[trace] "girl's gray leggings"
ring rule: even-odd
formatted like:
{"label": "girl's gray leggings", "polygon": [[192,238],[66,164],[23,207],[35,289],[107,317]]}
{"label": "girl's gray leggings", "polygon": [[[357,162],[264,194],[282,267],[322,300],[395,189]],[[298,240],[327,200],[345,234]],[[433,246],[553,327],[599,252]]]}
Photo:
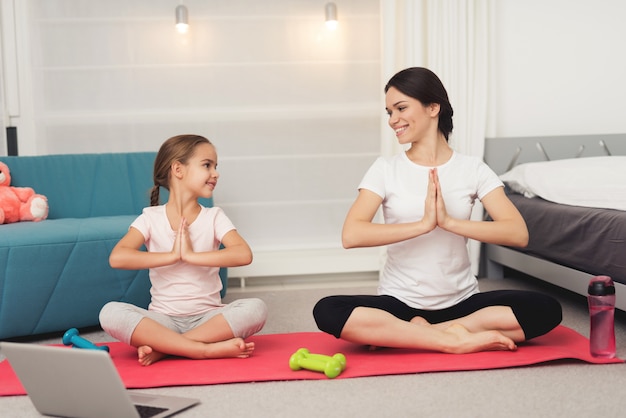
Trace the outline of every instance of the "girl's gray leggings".
{"label": "girl's gray leggings", "polygon": [[131,336],[139,322],[144,318],[149,318],[178,333],[183,333],[195,328],[215,316],[221,314],[229,325],[235,337],[245,338],[260,331],[266,322],[267,316],[267,306],[261,299],[253,298],[247,298],[234,301],[222,307],[218,307],[200,315],[188,316],[172,316],[144,309],[131,304],[120,302],[110,302],[104,305],[99,314],[100,323],[105,332],[120,341],[130,345]]}

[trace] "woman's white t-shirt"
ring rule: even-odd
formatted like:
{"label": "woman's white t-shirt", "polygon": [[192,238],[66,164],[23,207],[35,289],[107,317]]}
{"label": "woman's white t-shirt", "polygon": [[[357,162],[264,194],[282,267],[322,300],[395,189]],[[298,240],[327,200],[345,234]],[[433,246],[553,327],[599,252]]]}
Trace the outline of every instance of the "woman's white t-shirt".
{"label": "woman's white t-shirt", "polygon": [[[471,270],[466,238],[446,231],[438,227],[432,231],[419,237],[387,245],[387,259],[379,281],[378,293],[393,296],[413,307],[423,309],[441,309],[452,306],[479,291],[477,281]],[[419,221],[423,216],[430,168],[413,163],[404,152],[389,158],[379,157],[370,168],[359,185],[359,189],[367,189],[377,194],[383,199],[382,206],[385,223],[395,224]],[[453,152],[452,157],[445,163],[437,167],[442,192],[448,215],[458,219],[469,219],[475,200],[481,199],[490,192],[503,184],[495,173],[480,159]]]}
{"label": "woman's white t-shirt", "polygon": [[[184,316],[202,314],[211,309],[222,306],[220,295],[222,285],[219,275],[219,267],[210,267],[191,265],[180,261],[175,264],[156,268],[150,268],[149,272],[151,283],[151,301],[149,309],[169,315]],[[200,214],[188,227],[189,236],[195,252],[215,251],[219,249],[220,243],[226,233],[236,228],[220,208],[216,207],[202,207]],[[150,252],[168,252],[172,250],[176,235],[176,231],[171,228],[165,210],[165,205],[144,208],[142,213],[131,225],[144,235],[146,248]]]}

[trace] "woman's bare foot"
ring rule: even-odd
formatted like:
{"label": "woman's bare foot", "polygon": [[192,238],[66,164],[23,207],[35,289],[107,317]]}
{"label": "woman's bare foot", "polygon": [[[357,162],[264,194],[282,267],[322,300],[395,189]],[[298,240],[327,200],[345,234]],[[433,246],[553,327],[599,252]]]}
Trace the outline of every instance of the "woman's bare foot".
{"label": "woman's bare foot", "polygon": [[517,347],[514,341],[497,331],[485,331],[473,333],[469,332],[466,328],[459,324],[452,324],[444,331],[454,337],[454,341],[445,351],[450,353],[454,353],[458,354],[485,351],[515,351]]}
{"label": "woman's bare foot", "polygon": [[[416,316],[409,321],[410,323],[422,326],[433,326],[427,320],[422,317]],[[374,345],[366,345],[366,348],[370,351],[376,351],[384,348],[386,347],[382,347]]]}
{"label": "woman's bare foot", "polygon": [[[410,323],[422,326],[430,326],[433,324],[431,324],[426,320],[422,317],[416,316],[409,321]],[[366,345],[366,348],[370,351],[376,351],[384,348],[386,347],[382,347],[374,345]]]}
{"label": "woman's bare foot", "polygon": [[426,320],[422,317],[418,316],[414,317],[410,320],[410,323],[421,325],[433,325]]}

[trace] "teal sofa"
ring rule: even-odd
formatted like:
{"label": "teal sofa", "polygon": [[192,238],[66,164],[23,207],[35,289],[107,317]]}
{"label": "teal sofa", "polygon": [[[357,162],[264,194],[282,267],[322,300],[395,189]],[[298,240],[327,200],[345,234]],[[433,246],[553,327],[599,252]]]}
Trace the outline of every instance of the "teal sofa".
{"label": "teal sofa", "polygon": [[[102,306],[109,301],[123,301],[147,307],[150,300],[148,271],[113,270],[109,265],[108,258],[112,249],[144,207],[149,206],[149,193],[152,186],[152,174],[155,152],[132,153],[78,154],[34,156],[0,157],[10,168],[13,186],[27,186],[48,197],[49,213],[47,220],[39,222],[23,222],[0,225],[0,339],[4,339],[63,331],[74,327],[79,328],[99,325],[98,314]],[[222,297],[227,287],[227,269],[221,269],[220,274],[223,284]],[[161,198],[163,203],[167,198],[167,191],[162,189]],[[201,201],[204,206],[212,206],[212,199]]]}

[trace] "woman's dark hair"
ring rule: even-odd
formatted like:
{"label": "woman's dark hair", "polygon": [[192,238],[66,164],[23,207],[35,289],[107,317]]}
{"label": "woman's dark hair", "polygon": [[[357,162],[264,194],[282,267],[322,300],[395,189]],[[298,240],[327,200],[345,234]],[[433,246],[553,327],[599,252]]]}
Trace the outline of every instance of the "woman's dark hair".
{"label": "woman's dark hair", "polygon": [[403,70],[394,75],[389,81],[385,87],[384,92],[386,93],[392,86],[402,93],[419,101],[425,106],[436,103],[440,105],[438,128],[447,141],[453,129],[453,110],[448,98],[447,92],[441,81],[435,73],[423,67],[412,67]]}
{"label": "woman's dark hair", "polygon": [[209,140],[202,136],[186,134],[188,135],[180,135],[172,137],[167,140],[161,145],[154,162],[153,179],[154,185],[151,190],[150,199],[150,205],[155,206],[159,205],[159,199],[160,187],[163,187],[169,191],[170,183],[170,170],[173,163],[178,162],[182,164],[187,164],[188,160],[193,156],[196,146],[206,143],[211,144]]}

